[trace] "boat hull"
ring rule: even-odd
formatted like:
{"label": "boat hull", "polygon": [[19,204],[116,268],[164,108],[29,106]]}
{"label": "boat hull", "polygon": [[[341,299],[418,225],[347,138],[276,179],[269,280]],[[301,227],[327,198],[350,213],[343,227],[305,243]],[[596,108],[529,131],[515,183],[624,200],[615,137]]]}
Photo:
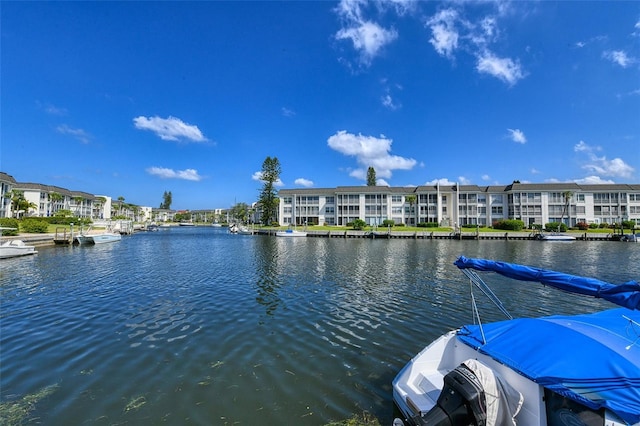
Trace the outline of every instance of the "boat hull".
{"label": "boat hull", "polygon": [[2,259],[32,255],[37,253],[34,246],[25,245],[24,242],[20,240],[10,240],[0,245],[0,259]]}
{"label": "boat hull", "polygon": [[307,232],[291,230],[288,230],[284,231],[278,231],[276,232],[276,236],[281,237],[287,237],[291,238],[296,237],[305,237],[307,236]]}

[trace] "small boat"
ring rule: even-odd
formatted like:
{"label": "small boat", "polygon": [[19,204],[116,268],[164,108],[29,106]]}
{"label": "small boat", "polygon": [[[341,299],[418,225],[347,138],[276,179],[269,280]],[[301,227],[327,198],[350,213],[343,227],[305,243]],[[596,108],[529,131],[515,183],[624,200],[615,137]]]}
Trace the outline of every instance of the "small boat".
{"label": "small boat", "polygon": [[245,235],[253,235],[253,230],[245,226],[240,226],[237,231],[238,234]]}
{"label": "small boat", "polygon": [[16,257],[28,255],[32,255],[37,253],[34,246],[27,245],[21,240],[9,240],[0,244],[0,259]]}
{"label": "small boat", "polygon": [[545,241],[575,241],[576,237],[570,235],[559,233],[551,233],[553,234],[541,235],[539,239]]}
{"label": "small boat", "polygon": [[278,231],[276,232],[276,236],[283,237],[305,237],[307,236],[307,232],[290,229],[289,229],[282,231]]}
{"label": "small boat", "polygon": [[640,233],[635,233],[637,234],[627,234],[623,235],[620,239],[620,241],[627,242],[638,242],[640,239]]}
{"label": "small boat", "polygon": [[[634,281],[616,285],[591,278],[577,276],[520,265],[481,259],[460,257],[454,263],[471,281],[470,289],[478,288],[507,316],[507,320],[482,325],[473,293],[471,299],[475,323],[444,334],[426,347],[401,370],[393,381],[393,400],[399,414],[393,425],[545,425],[599,425],[616,426],[640,424],[640,284]],[[476,272],[494,272],[515,280],[535,282],[567,292],[601,298],[614,303],[620,307],[589,314],[567,315],[512,319],[498,298]]]}
{"label": "small boat", "polygon": [[94,234],[82,234],[75,237],[75,240],[81,245],[88,245],[108,243],[113,242],[120,241],[122,238],[121,234],[116,233],[104,232],[106,233]]}
{"label": "small boat", "polygon": [[191,222],[181,222],[180,221],[179,226],[195,226],[195,224]]}
{"label": "small boat", "polygon": [[113,242],[120,241],[122,238],[121,234],[115,233],[110,233],[106,232],[108,233],[95,234],[90,236],[93,240],[94,244],[100,244],[109,243]]}

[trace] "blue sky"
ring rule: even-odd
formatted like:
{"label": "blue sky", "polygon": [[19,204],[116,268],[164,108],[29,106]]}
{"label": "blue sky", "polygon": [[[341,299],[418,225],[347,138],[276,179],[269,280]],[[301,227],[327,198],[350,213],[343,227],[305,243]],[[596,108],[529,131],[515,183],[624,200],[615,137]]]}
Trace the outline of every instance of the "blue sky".
{"label": "blue sky", "polygon": [[453,182],[482,185],[510,184],[515,179],[526,182],[640,183],[640,2],[546,2],[498,1],[410,2],[396,0],[380,2],[1,2],[1,91],[0,169],[22,182],[44,183],[116,198],[122,195],[128,203],[157,207],[165,190],[173,193],[173,209],[226,208],[238,202],[254,202],[262,186],[258,176],[266,156],[277,157],[282,165],[281,188],[312,187],[320,188],[366,184],[366,168],[373,166],[380,184],[398,186]]}

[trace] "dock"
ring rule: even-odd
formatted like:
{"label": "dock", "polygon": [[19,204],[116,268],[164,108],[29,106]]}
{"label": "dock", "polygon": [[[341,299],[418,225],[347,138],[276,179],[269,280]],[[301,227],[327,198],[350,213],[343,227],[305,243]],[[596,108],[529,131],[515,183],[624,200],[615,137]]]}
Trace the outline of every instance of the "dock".
{"label": "dock", "polygon": [[[306,230],[307,237],[326,238],[358,238],[381,239],[416,239],[447,240],[536,240],[537,232],[447,232],[425,231],[376,231],[376,232],[360,230],[337,230],[333,231],[321,230]],[[585,233],[581,234],[570,234],[580,241],[619,241],[614,234],[604,234]],[[275,235],[276,229],[257,229],[254,233],[258,235]]]}

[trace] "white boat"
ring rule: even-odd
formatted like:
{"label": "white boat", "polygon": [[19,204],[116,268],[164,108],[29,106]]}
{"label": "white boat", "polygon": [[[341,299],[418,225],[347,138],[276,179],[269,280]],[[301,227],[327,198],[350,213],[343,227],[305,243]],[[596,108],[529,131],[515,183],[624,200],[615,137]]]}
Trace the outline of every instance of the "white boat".
{"label": "white boat", "polygon": [[307,236],[307,232],[290,229],[289,229],[282,231],[278,231],[276,232],[276,236],[283,237],[305,237]]}
{"label": "white boat", "polygon": [[550,234],[546,234],[546,235],[541,234],[540,239],[544,241],[575,241],[576,237],[570,235],[559,233],[554,233]]}
{"label": "white boat", "polygon": [[122,237],[121,234],[116,233],[104,232],[106,233],[92,234],[82,234],[75,237],[75,240],[81,245],[87,245],[108,243],[113,242],[120,241]]}
{"label": "white boat", "polygon": [[[476,324],[463,326],[440,337],[426,347],[403,368],[393,381],[393,400],[399,414],[393,425],[545,425],[640,425],[640,284],[634,281],[616,285],[593,279],[513,264],[460,257],[455,263],[471,281],[471,289],[479,288],[510,319],[482,325],[472,293],[473,308]],[[516,280],[537,282],[569,292],[606,299],[622,307],[589,314],[512,319],[500,301],[475,271],[494,272]]]}
{"label": "white boat", "polygon": [[27,245],[21,240],[9,240],[0,244],[0,259],[16,257],[28,255],[32,255],[37,253],[34,246]]}
{"label": "white boat", "polygon": [[243,235],[253,235],[253,230],[245,226],[242,226],[238,228],[237,233]]}
{"label": "white boat", "polygon": [[191,222],[181,222],[180,221],[179,226],[195,226],[195,224]]}
{"label": "white boat", "polygon": [[122,238],[121,234],[117,233],[110,233],[106,232],[108,233],[95,234],[90,236],[93,240],[94,244],[98,244],[109,243],[113,242],[120,241]]}

